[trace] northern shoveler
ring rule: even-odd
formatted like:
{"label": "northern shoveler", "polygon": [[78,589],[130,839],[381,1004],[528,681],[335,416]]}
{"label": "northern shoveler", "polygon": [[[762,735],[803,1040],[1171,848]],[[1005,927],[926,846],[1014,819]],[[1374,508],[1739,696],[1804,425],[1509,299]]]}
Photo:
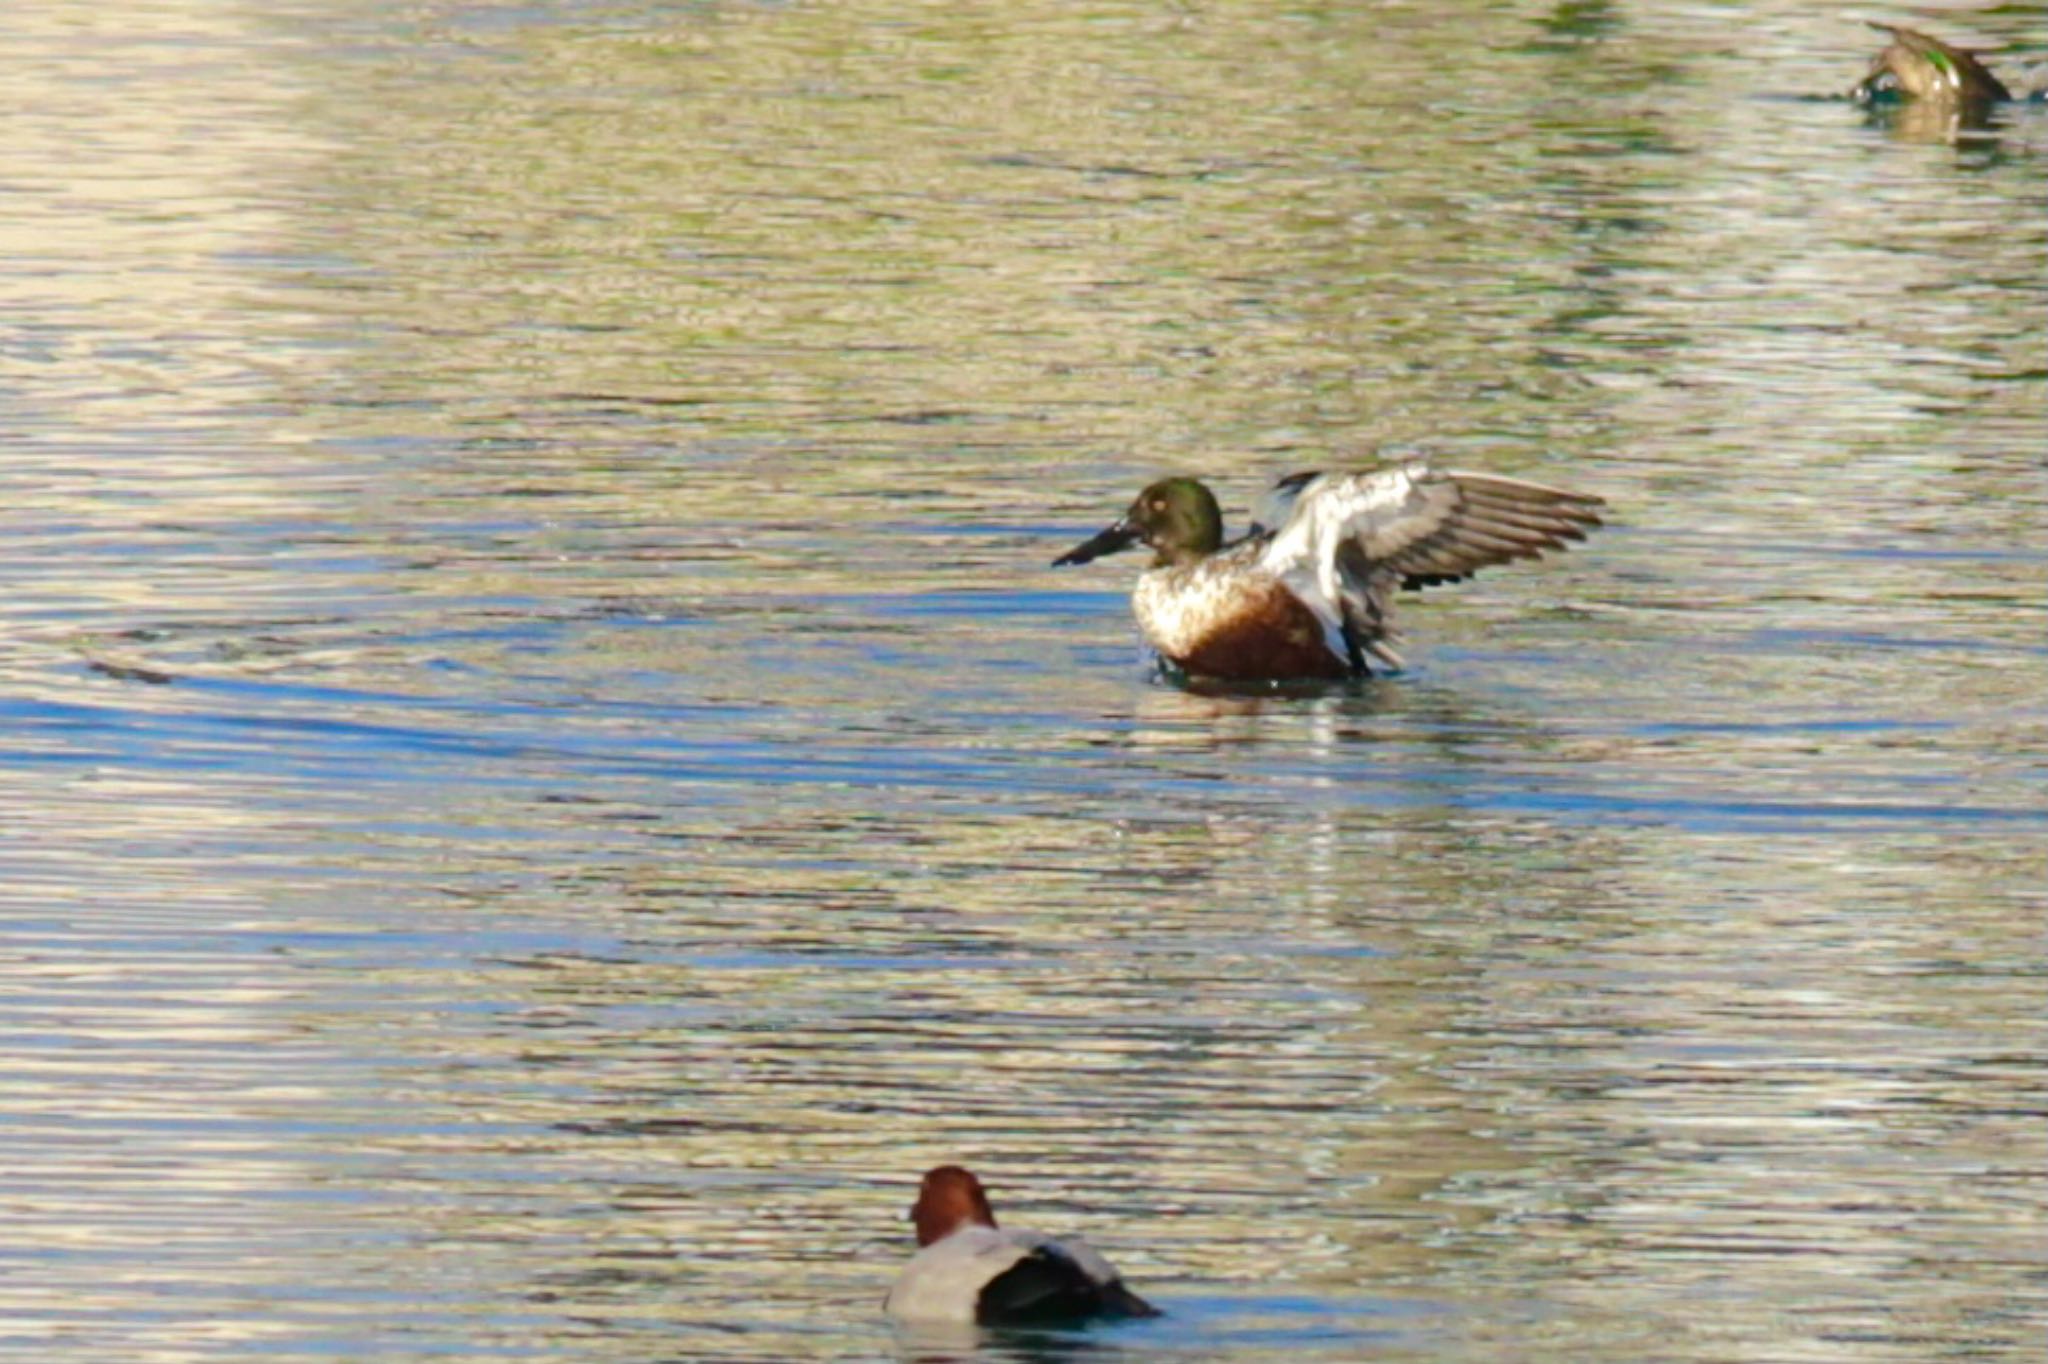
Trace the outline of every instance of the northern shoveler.
{"label": "northern shoveler", "polygon": [[1328,679],[1369,675],[1368,656],[1391,669],[1403,664],[1389,644],[1394,593],[1464,579],[1481,568],[1563,548],[1600,524],[1601,498],[1496,475],[1438,469],[1425,462],[1406,462],[1353,473],[1301,473],[1279,480],[1246,537],[1225,546],[1218,503],[1205,485],[1189,477],[1166,478],[1147,487],[1118,521],[1055,560],[1054,566],[1083,563],[1142,541],[1157,553],[1137,582],[1132,605],[1145,639],[1167,662],[1187,675],[1233,681]]}
{"label": "northern shoveler", "polygon": [[1981,106],[2013,99],[2010,91],[1970,52],[1957,48],[1929,35],[1888,24],[1872,23],[1868,26],[1890,34],[1893,40],[1874,58],[1867,75],[1850,93],[1853,98],[1868,100],[1889,96],[1949,103],[1962,106]]}
{"label": "northern shoveler", "polygon": [[1148,1317],[1159,1311],[1125,1287],[1118,1272],[1105,1258],[1081,1241],[1062,1241],[1028,1230],[999,1230],[985,1192],[977,1177],[961,1166],[947,1165],[926,1172],[909,1217],[916,1224],[919,1248],[888,1295],[884,1310],[902,1320],[962,1324],[1046,1324],[1097,1317]]}

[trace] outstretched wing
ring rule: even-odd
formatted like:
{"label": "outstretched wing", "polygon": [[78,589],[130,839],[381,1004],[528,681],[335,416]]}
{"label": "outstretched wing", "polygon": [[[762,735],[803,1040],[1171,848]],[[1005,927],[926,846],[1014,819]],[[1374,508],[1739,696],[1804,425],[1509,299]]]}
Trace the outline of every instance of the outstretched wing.
{"label": "outstretched wing", "polygon": [[1392,591],[1460,580],[1485,567],[1539,556],[1580,540],[1600,524],[1601,498],[1496,475],[1444,470],[1418,462],[1347,474],[1296,475],[1275,489],[1287,512],[1261,557],[1266,568],[1279,575],[1330,625],[1342,630],[1348,642],[1398,665],[1398,658],[1383,646]]}
{"label": "outstretched wing", "polygon": [[1601,524],[1601,498],[1501,476],[1439,469],[1418,462],[1352,474],[1319,474],[1294,490],[1288,520],[1278,527],[1264,557],[1268,566],[1283,572],[1324,563],[1394,575],[1408,588],[1461,579],[1485,567],[1540,555],[1580,540]]}

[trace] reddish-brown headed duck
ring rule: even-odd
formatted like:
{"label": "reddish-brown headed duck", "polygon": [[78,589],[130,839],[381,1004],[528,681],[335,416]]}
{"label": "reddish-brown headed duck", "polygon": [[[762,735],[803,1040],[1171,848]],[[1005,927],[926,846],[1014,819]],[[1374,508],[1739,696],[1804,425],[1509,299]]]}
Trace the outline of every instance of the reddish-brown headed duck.
{"label": "reddish-brown headed duck", "polygon": [[1035,1231],[999,1229],[983,1187],[975,1175],[960,1166],[946,1165],[928,1171],[908,1218],[916,1225],[920,1248],[900,1276],[884,1304],[890,1315],[908,1321],[1021,1325],[1069,1322],[1094,1317],[1158,1316],[1157,1310],[1126,1288],[1118,1272],[1100,1254],[1078,1240],[1059,1241]]}

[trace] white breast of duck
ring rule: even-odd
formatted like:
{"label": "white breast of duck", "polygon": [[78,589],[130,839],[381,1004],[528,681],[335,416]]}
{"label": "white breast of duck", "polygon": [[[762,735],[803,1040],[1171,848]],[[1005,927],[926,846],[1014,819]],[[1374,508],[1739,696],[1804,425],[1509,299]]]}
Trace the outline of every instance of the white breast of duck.
{"label": "white breast of duck", "polygon": [[1133,594],[1133,610],[1148,644],[1170,659],[1184,658],[1243,612],[1249,599],[1282,585],[1278,577],[1265,570],[1260,561],[1264,545],[1246,544],[1225,550],[1194,563],[1153,567],[1140,575]]}
{"label": "white breast of duck", "polygon": [[1118,1272],[1104,1257],[1080,1240],[1063,1241],[1029,1230],[997,1228],[979,1181],[960,1166],[940,1166],[927,1174],[910,1218],[918,1224],[921,1248],[903,1270],[884,1303],[887,1313],[903,1321],[991,1325],[1071,1322],[1093,1317],[1157,1315],[1156,1310],[1125,1287]]}

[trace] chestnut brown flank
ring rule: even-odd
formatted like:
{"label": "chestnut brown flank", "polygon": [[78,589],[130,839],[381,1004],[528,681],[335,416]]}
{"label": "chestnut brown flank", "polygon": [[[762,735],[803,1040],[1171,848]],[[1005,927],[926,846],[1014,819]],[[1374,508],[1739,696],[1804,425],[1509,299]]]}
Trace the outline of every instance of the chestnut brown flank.
{"label": "chestnut brown flank", "polygon": [[1228,680],[1284,678],[1341,678],[1348,675],[1347,662],[1330,652],[1318,617],[1276,580],[1244,591],[1227,616],[1175,664],[1191,675]]}

